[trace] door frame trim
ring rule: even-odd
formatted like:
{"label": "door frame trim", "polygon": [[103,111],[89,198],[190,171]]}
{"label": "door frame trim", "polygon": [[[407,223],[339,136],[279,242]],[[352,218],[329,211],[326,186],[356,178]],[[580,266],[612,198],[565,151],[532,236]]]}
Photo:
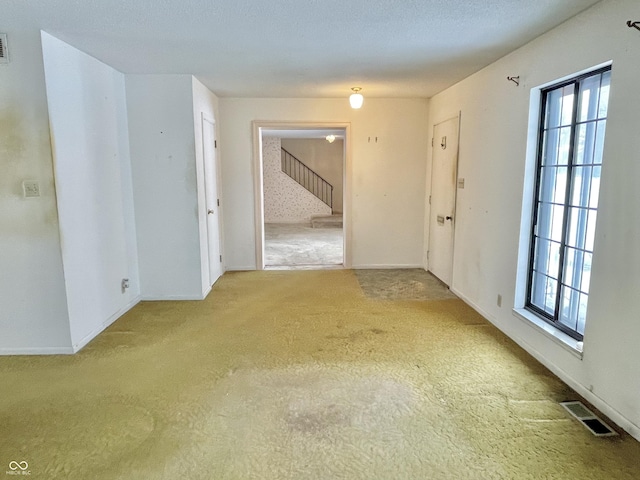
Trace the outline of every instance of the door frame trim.
{"label": "door frame trim", "polygon": [[351,201],[352,181],[351,138],[351,124],[347,122],[285,122],[263,121],[252,121],[253,149],[254,208],[256,270],[265,270],[264,257],[264,202],[262,148],[262,130],[307,130],[330,129],[341,129],[345,130],[343,173],[343,264],[345,269],[350,269],[352,265],[351,247],[352,243],[351,213],[352,209]]}

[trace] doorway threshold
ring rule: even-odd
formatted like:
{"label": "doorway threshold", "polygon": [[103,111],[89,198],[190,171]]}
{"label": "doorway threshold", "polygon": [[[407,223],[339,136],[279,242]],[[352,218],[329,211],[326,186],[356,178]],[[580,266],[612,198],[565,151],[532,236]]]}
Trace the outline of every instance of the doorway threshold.
{"label": "doorway threshold", "polygon": [[263,270],[280,270],[278,271],[287,270],[337,270],[345,268],[343,264],[338,264],[334,265],[266,265]]}

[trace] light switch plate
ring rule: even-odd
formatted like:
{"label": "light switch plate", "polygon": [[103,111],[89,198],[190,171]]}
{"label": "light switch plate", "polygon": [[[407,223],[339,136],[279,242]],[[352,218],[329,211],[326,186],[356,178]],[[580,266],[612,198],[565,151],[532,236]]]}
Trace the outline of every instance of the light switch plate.
{"label": "light switch plate", "polygon": [[25,198],[34,197],[40,197],[40,191],[39,182],[32,180],[24,180],[23,183],[23,190]]}

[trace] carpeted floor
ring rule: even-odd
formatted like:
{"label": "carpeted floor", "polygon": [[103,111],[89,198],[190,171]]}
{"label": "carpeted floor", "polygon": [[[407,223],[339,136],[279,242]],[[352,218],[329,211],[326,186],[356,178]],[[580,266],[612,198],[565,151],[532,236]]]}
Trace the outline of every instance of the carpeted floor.
{"label": "carpeted floor", "polygon": [[313,228],[309,225],[301,224],[265,224],[264,259],[266,267],[300,266],[342,265],[344,260],[343,255],[343,229],[332,226]]}
{"label": "carpeted floor", "polygon": [[597,439],[570,417],[556,402],[578,397],[567,387],[458,299],[402,300],[388,293],[395,288],[380,282],[379,293],[363,291],[353,270],[225,273],[207,300],[200,302],[153,302],[140,304],[75,356],[0,358],[0,472],[11,462],[27,462],[33,479],[151,480],[156,479],[367,479],[640,479],[640,444],[627,435]]}
{"label": "carpeted floor", "polygon": [[432,274],[422,269],[368,269],[354,271],[361,287],[367,297],[392,300],[441,300],[458,298],[448,289],[449,288]]}

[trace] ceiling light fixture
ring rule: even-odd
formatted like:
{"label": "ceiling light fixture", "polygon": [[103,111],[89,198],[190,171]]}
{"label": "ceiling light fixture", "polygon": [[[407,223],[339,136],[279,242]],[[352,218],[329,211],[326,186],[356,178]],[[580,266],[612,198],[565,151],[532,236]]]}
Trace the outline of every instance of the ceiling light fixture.
{"label": "ceiling light fixture", "polygon": [[350,95],[349,100],[350,104],[353,109],[358,109],[362,107],[363,103],[363,95],[359,93],[362,89],[361,87],[354,87],[350,88],[352,89],[354,93]]}
{"label": "ceiling light fixture", "polygon": [[333,143],[334,142],[336,138],[335,135],[328,135],[327,134],[326,139],[329,143]]}

